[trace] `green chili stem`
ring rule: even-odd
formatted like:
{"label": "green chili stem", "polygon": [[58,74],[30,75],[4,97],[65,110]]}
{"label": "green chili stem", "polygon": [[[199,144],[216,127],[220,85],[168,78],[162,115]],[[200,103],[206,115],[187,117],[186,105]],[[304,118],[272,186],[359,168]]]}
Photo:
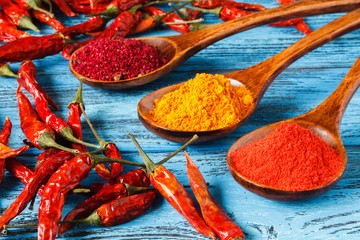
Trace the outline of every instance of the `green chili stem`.
{"label": "green chili stem", "polygon": [[97,140],[102,148],[104,148],[108,143],[101,139],[91,122],[86,113],[82,95],[82,88],[83,78],[80,78],[80,81],[77,93],[72,103],[78,103],[83,115],[86,120],[87,123],[94,135]]}
{"label": "green chili stem", "polygon": [[97,140],[102,148],[103,148],[109,143],[107,142],[106,142],[100,138],[100,137],[96,131],[90,120],[85,112],[84,104],[80,103],[79,105],[85,119],[86,119],[87,123],[94,135]]}
{"label": "green chili stem", "polygon": [[131,133],[128,133],[129,136],[135,145],[145,164],[146,168],[147,174],[150,174],[158,165],[153,162],[147,155],[143,150],[135,138]]}
{"label": "green chili stem", "polygon": [[76,188],[71,191],[75,194],[82,193],[88,193],[92,191],[90,189],[82,188]]}
{"label": "green chili stem", "polygon": [[185,24],[189,24],[203,22],[204,20],[203,18],[199,18],[199,19],[192,20],[179,22],[162,22],[167,25],[172,25]]}
{"label": "green chili stem", "polygon": [[193,10],[197,10],[200,11],[204,13],[210,13],[216,15],[218,17],[220,16],[220,12],[222,9],[222,7],[220,7],[212,9],[208,9],[202,8],[191,6],[187,6],[185,7]]}
{"label": "green chili stem", "polygon": [[101,220],[97,213],[96,209],[92,214],[87,217],[88,218],[74,220],[66,221],[62,221],[59,223],[69,223],[73,224],[74,223],[89,224],[97,226],[102,226],[101,224]]}
{"label": "green chili stem", "polygon": [[29,15],[25,15],[21,17],[20,17],[18,22],[18,26],[21,28],[29,29],[37,32],[40,32],[40,30],[32,23],[31,18]]}
{"label": "green chili stem", "polygon": [[176,12],[183,21],[185,19],[184,14],[179,11],[178,7],[174,6],[176,5],[174,4],[170,2],[170,3],[167,4],[172,7]]}
{"label": "green chili stem", "polygon": [[77,154],[77,156],[84,155],[96,155],[104,152],[110,149],[108,148],[101,148],[103,149],[94,150],[96,151],[85,152]]}
{"label": "green chili stem", "polygon": [[4,64],[0,67],[0,76],[10,77],[21,78],[20,76],[11,71],[10,67],[8,66],[10,65]]}
{"label": "green chili stem", "polygon": [[37,143],[38,143],[40,148],[45,149],[53,147],[58,149],[76,154],[80,153],[79,152],[78,150],[65,147],[55,142],[54,138],[51,132],[47,131],[49,132],[45,132],[37,139]]}
{"label": "green chili stem", "polygon": [[145,167],[145,165],[143,164],[137,163],[130,161],[122,159],[109,158],[104,156],[96,155],[90,155],[90,157],[92,161],[92,165],[94,166],[101,163],[112,162],[120,163],[129,165],[141,167]]}
{"label": "green chili stem", "polygon": [[18,228],[29,227],[33,227],[38,225],[36,222],[35,224],[31,224],[19,225],[3,225],[3,230],[1,231],[3,235],[7,235],[7,229],[10,228]]}
{"label": "green chili stem", "polygon": [[195,0],[180,0],[182,1],[178,0],[160,0],[158,1],[151,1],[143,5],[144,6],[149,6],[157,4],[172,3],[176,3],[185,2],[190,3],[194,1]]}
{"label": "green chili stem", "polygon": [[60,131],[60,135],[69,141],[80,144],[90,147],[97,148],[101,148],[101,146],[96,145],[82,141],[74,137],[70,128],[69,127],[65,127]]}
{"label": "green chili stem", "polygon": [[125,186],[127,190],[127,192],[129,196],[134,194],[137,193],[144,191],[152,190],[156,190],[156,188],[152,187],[142,187],[132,186],[126,183],[124,183]]}
{"label": "green chili stem", "polygon": [[209,26],[213,26],[209,24],[208,24],[192,23],[189,28],[190,31],[194,31],[209,27]]}
{"label": "green chili stem", "polygon": [[195,134],[192,138],[177,150],[169,155],[159,162],[158,161],[157,165],[161,165],[171,158],[184,149],[193,142],[197,140],[199,137]]}
{"label": "green chili stem", "polygon": [[53,13],[52,12],[53,8],[52,10],[52,4],[50,0],[41,0],[49,6],[49,12]]}
{"label": "green chili stem", "polygon": [[[50,12],[44,9],[40,8],[40,6],[36,4],[38,3],[36,1],[32,0],[28,0],[27,3],[27,7],[31,9],[33,9],[46,14],[51,18],[55,17],[53,16],[55,15]],[[38,2],[39,4],[39,0]]]}

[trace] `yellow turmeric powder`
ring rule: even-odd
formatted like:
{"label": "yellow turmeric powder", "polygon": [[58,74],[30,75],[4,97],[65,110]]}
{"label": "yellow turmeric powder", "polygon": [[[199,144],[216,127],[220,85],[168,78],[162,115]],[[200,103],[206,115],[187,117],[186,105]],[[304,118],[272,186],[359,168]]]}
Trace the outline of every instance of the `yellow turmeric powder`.
{"label": "yellow turmeric powder", "polygon": [[176,90],[168,93],[161,98],[154,101],[153,110],[149,112],[155,122],[161,126],[172,129],[186,131],[204,131],[220,129],[237,123],[243,119],[254,104],[254,100],[249,90],[244,86],[240,86],[236,87],[232,85],[229,80],[222,75],[214,75],[202,73],[203,74],[197,74],[195,78],[189,80],[182,85]]}

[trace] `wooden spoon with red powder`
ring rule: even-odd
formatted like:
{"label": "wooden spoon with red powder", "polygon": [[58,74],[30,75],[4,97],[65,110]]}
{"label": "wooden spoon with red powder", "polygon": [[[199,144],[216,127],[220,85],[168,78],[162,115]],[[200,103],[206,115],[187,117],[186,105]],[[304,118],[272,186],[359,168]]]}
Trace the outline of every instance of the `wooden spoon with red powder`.
{"label": "wooden spoon with red powder", "polygon": [[[78,78],[82,78],[85,83],[94,87],[113,90],[120,89],[129,88],[145,84],[160,78],[174,69],[196,53],[210,45],[228,36],[260,26],[271,23],[292,18],[303,17],[322,14],[340,12],[347,12],[360,7],[360,0],[302,0],[274,8],[265,10],[236,19],[185,34],[165,37],[157,37],[137,38],[149,45],[157,47],[169,60],[167,64],[149,73],[129,79],[124,79],[116,81],[106,81],[88,78],[83,76],[75,71],[72,66],[72,60],[70,60],[70,68],[73,74]],[[72,56],[76,55],[75,51]]]}
{"label": "wooden spoon with red powder", "polygon": [[[306,114],[260,128],[244,136],[234,143],[227,153],[227,164],[232,175],[238,183],[247,189],[261,196],[275,200],[284,201],[297,200],[317,196],[332,188],[341,178],[345,170],[347,159],[345,149],[340,136],[340,125],[341,119],[350,100],[360,85],[360,57],[358,59],[337,89],[320,105]],[[256,169],[252,167],[260,163]],[[263,158],[267,158],[266,163]]]}

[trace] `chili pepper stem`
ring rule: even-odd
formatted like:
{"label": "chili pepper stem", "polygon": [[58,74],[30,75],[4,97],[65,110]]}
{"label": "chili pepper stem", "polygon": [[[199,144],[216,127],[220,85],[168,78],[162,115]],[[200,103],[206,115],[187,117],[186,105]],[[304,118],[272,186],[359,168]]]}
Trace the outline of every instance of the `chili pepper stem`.
{"label": "chili pepper stem", "polygon": [[52,4],[50,0],[41,0],[49,6],[49,12],[53,13],[52,12]]}
{"label": "chili pepper stem", "polygon": [[34,207],[35,200],[36,198],[36,194],[32,199],[30,205],[28,209],[32,211],[33,211]]}
{"label": "chili pepper stem", "polygon": [[166,157],[158,163],[157,164],[157,165],[161,165],[171,158],[184,149],[193,142],[199,138],[196,134],[192,137],[192,138],[177,150]]}
{"label": "chili pepper stem", "polygon": [[126,183],[124,183],[125,186],[127,190],[127,192],[129,196],[134,194],[137,193],[144,191],[151,190],[157,190],[153,187],[142,187],[132,186]]}
{"label": "chili pepper stem", "polygon": [[195,0],[186,0],[182,1],[178,0],[160,0],[158,1],[151,1],[143,5],[144,6],[149,6],[157,4],[173,3],[175,3],[185,2],[190,3],[194,1]]}
{"label": "chili pepper stem", "polygon": [[222,7],[220,7],[212,9],[208,9],[202,8],[191,6],[187,6],[185,7],[193,10],[197,10],[200,11],[204,13],[210,13],[216,15],[218,17],[220,16],[220,12],[222,9]]}
{"label": "chili pepper stem", "polygon": [[167,25],[171,25],[186,24],[190,24],[202,22],[205,20],[203,18],[199,18],[199,19],[192,20],[179,22],[162,22]]}
{"label": "chili pepper stem", "polygon": [[151,160],[143,150],[135,138],[131,133],[128,133],[128,134],[134,143],[140,154],[145,164],[146,168],[146,172],[149,174],[158,166],[164,163],[171,158],[184,149],[190,144],[199,138],[197,137],[199,136],[195,135],[186,143],[177,150],[156,164]]}
{"label": "chili pepper stem", "polygon": [[40,148],[45,149],[53,147],[58,149],[76,154],[80,153],[79,152],[79,150],[73,149],[68,148],[56,143],[51,132],[44,132],[37,140],[38,143]]}
{"label": "chili pepper stem", "polygon": [[178,9],[183,7],[190,3],[191,3],[195,0],[190,0],[192,1],[188,1],[176,7],[173,7],[173,9],[164,14],[160,16],[157,16],[157,18],[155,18],[156,22],[159,22],[164,18],[170,14],[178,10]]}
{"label": "chili pepper stem", "polygon": [[79,193],[88,193],[92,191],[90,189],[82,188],[76,188],[72,190],[72,193],[76,194]]}
{"label": "chili pepper stem", "polygon": [[87,217],[88,218],[74,220],[66,221],[62,221],[59,223],[74,223],[89,224],[97,226],[101,226],[101,220],[97,213],[96,209],[92,214]]}
{"label": "chili pepper stem", "polygon": [[135,138],[131,133],[128,133],[129,136],[135,145],[145,164],[146,168],[147,175],[148,174],[150,174],[158,165],[153,162],[147,155],[140,146],[136,139]]}
{"label": "chili pepper stem", "polygon": [[209,27],[210,26],[212,25],[208,24],[194,23],[193,23],[189,26],[189,30],[192,31],[194,31]]}
{"label": "chili pepper stem", "polygon": [[32,0],[28,0],[27,2],[28,4],[28,8],[30,8],[46,14],[51,18],[55,17],[53,16],[55,15],[50,12],[42,8],[40,8],[38,4],[37,5],[37,1],[39,4],[39,1]]}
{"label": "chili pepper stem", "polygon": [[96,131],[90,120],[85,112],[85,107],[83,102],[82,91],[82,84],[83,80],[81,77],[77,93],[72,103],[78,103],[83,115],[86,120],[86,121],[94,135],[97,140],[102,148],[104,148],[108,143],[101,139],[99,135]]}
{"label": "chili pepper stem", "polygon": [[5,64],[1,66],[0,69],[0,75],[2,76],[13,77],[18,78],[22,78],[18,75],[17,75],[11,71],[11,70],[9,66],[10,65]]}
{"label": "chili pepper stem", "polygon": [[110,149],[108,148],[104,148],[100,149],[93,151],[81,153],[77,154],[77,156],[84,155],[96,155],[104,152]]}
{"label": "chili pepper stem", "polygon": [[103,163],[109,162],[113,162],[125,164],[132,165],[132,166],[145,167],[145,165],[143,164],[137,163],[130,161],[122,159],[109,158],[104,156],[96,155],[89,154],[92,161],[92,163],[93,167],[98,164]]}
{"label": "chili pepper stem", "polygon": [[18,26],[21,28],[28,29],[38,32],[40,32],[40,30],[32,23],[31,18],[30,16],[26,15],[23,16],[19,18],[19,22]]}
{"label": "chili pepper stem", "polygon": [[15,225],[3,225],[3,227],[2,234],[5,235],[7,234],[7,229],[10,228],[22,228],[29,227],[33,227],[38,225],[37,223],[33,223],[33,224]]}
{"label": "chili pepper stem", "polygon": [[72,142],[84,145],[90,147],[97,148],[101,148],[101,146],[97,145],[96,145],[82,141],[74,137],[70,128],[68,127],[66,127],[61,130],[60,131],[60,135],[66,139],[67,140],[71,142]]}

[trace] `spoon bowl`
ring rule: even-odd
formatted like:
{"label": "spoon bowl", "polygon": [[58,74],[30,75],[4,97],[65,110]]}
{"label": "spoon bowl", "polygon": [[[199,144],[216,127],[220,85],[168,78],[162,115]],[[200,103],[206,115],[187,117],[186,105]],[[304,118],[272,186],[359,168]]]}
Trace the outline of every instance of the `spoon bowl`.
{"label": "spoon bowl", "polygon": [[[231,174],[238,183],[245,188],[259,195],[270,199],[282,201],[298,200],[300,199],[314,197],[327,191],[337,184],[344,172],[347,162],[347,158],[344,146],[341,139],[340,132],[340,127],[341,119],[350,100],[360,85],[360,58],[358,58],[344,79],[335,91],[322,103],[318,107],[303,115],[294,118],[269,125],[256,130],[244,136],[235,142],[228,151],[227,156],[227,164]],[[236,168],[230,154],[240,147],[245,146],[255,141],[263,138],[268,134],[272,132],[282,123],[295,123],[309,130],[318,137],[327,143],[331,147],[338,150],[343,163],[336,176],[331,182],[319,187],[302,191],[288,191],[267,186],[260,184],[249,179],[242,175]]]}
{"label": "spoon bowl", "polygon": [[[235,142],[228,151],[227,156],[227,163],[230,173],[239,184],[248,190],[256,194],[269,199],[280,201],[290,201],[311,198],[320,195],[329,190],[337,184],[341,178],[345,170],[345,167],[347,163],[347,159],[345,149],[340,138],[327,130],[310,122],[304,121],[298,121],[294,119],[289,119],[289,120],[280,122],[263,127],[252,132],[244,136]],[[332,147],[338,150],[343,164],[341,169],[339,169],[338,174],[331,182],[321,187],[300,191],[291,191],[274,188],[255,182],[242,175],[236,168],[230,156],[232,152],[239,148],[247,145],[255,141],[263,138],[267,135],[275,130],[281,123],[296,123],[302,127],[309,129],[312,133],[328,143]]]}
{"label": "spoon bowl", "polygon": [[154,99],[159,99],[164,95],[180,87],[182,83],[177,84],[163,88],[148,94],[138,103],[138,115],[140,120],[147,129],[160,136],[171,141],[183,143],[189,140],[196,133],[199,137],[198,142],[214,140],[222,137],[234,131],[249,119],[256,109],[262,97],[270,85],[277,76],[292,63],[309,52],[324,44],[360,27],[360,9],[357,9],[331,22],[315,31],[274,56],[262,62],[251,67],[223,75],[227,78],[236,80],[246,86],[254,99],[254,103],[248,111],[246,116],[238,122],[228,127],[210,131],[201,131],[197,132],[191,131],[182,131],[163,127],[157,124],[149,113],[153,108]]}
{"label": "spoon bowl", "polygon": [[[73,75],[79,79],[83,79],[83,82],[93,87],[110,90],[123,89],[129,88],[146,84],[155,80],[160,77],[169,72],[174,68],[169,62],[160,68],[150,73],[145,74],[141,76],[129,79],[125,79],[114,81],[106,81],[94,79],[89,78],[82,75],[76,71],[73,67],[72,61],[74,61],[77,52],[83,50],[83,47],[74,51],[69,62],[69,66],[71,71]],[[164,54],[168,59],[174,59],[176,51],[175,44],[171,41],[165,38],[155,37],[148,38],[144,37],[145,38],[137,38],[137,40],[140,40],[146,44],[158,48],[160,52]]]}
{"label": "spoon bowl", "polygon": [[146,84],[153,81],[170,72],[189,58],[195,54],[213,43],[231,35],[259,26],[266,24],[291,18],[302,17],[330,13],[350,11],[360,7],[360,0],[303,0],[269,9],[216,25],[185,34],[165,37],[158,37],[138,38],[149,45],[158,47],[160,51],[168,57],[169,62],[160,68],[150,73],[134,78],[115,81],[104,81],[88,78],[75,71],[72,66],[72,61],[77,51],[73,53],[69,62],[71,71],[77,78],[82,78],[85,83],[93,87],[112,90],[124,89]]}

